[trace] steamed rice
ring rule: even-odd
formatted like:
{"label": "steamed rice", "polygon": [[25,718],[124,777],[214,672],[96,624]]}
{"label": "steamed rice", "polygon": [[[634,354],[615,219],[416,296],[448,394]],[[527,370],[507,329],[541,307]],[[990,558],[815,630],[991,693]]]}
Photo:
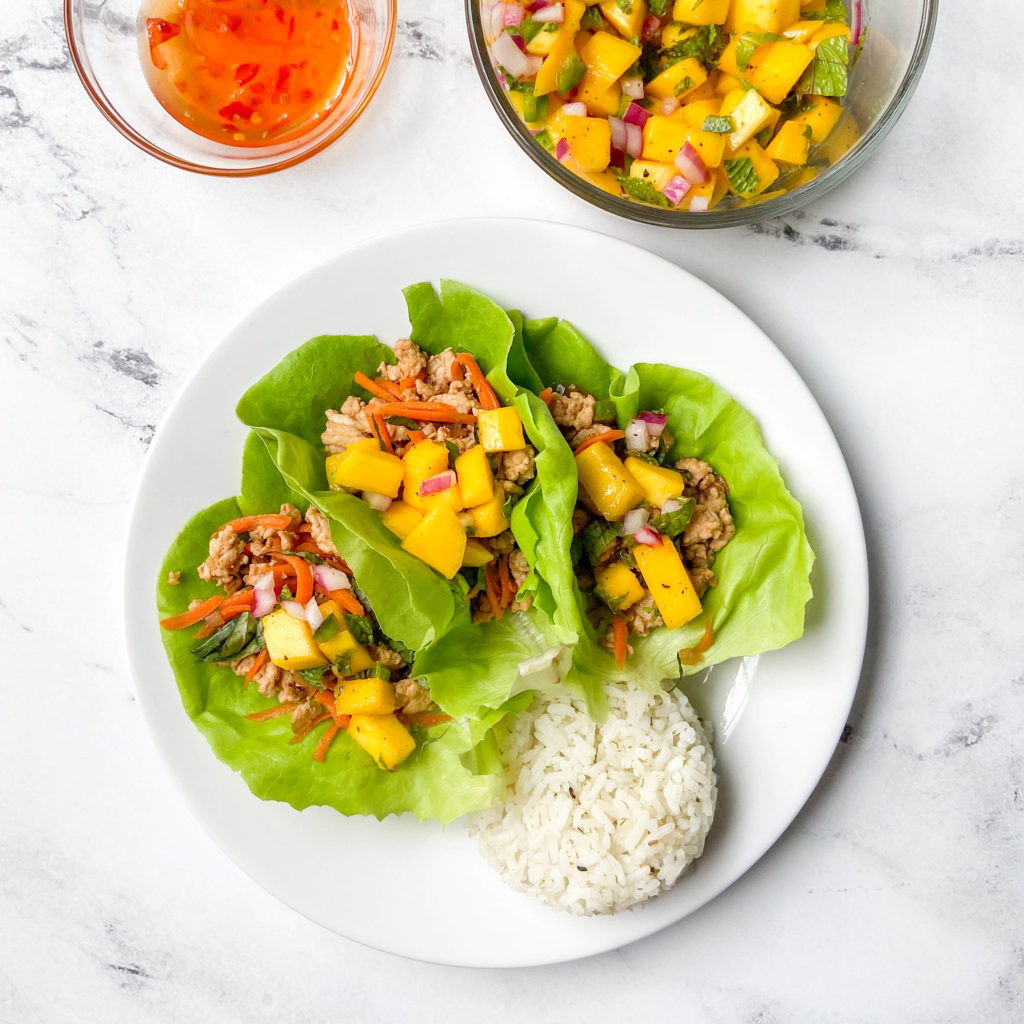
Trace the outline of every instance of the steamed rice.
{"label": "steamed rice", "polygon": [[717,793],[713,753],[692,706],[680,691],[654,694],[615,686],[608,691],[609,715],[604,723],[595,723],[577,699],[540,700],[514,719],[501,751],[507,785],[504,805],[471,815],[470,831],[478,836],[482,854],[512,888],[533,895],[547,905],[581,915],[612,913],[639,904],[673,885],[687,865],[701,855],[713,817]]}

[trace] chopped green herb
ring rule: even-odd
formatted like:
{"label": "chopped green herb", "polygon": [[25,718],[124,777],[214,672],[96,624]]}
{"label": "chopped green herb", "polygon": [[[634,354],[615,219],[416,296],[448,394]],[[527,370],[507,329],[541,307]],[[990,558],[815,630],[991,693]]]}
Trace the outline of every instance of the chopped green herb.
{"label": "chopped green herb", "polygon": [[671,538],[681,535],[692,518],[695,507],[695,498],[675,498],[681,504],[680,508],[674,511],[656,516],[650,520],[649,525],[658,532]]}
{"label": "chopped green herb", "polygon": [[846,6],[843,0],[826,0],[825,11],[817,12],[805,12],[800,16],[805,20],[817,20],[835,23],[848,23],[848,16]]}
{"label": "chopped green herb", "polygon": [[282,588],[279,594],[279,601],[294,600],[294,594],[286,583]]}
{"label": "chopped green herb", "polygon": [[311,668],[313,669],[298,670],[296,674],[300,676],[306,684],[313,687],[318,690],[324,690],[323,679],[324,669],[320,668]]}
{"label": "chopped green herb", "polygon": [[771,125],[767,125],[755,135],[755,140],[760,146],[765,147],[769,144],[773,136],[774,130]]}
{"label": "chopped green herb", "polygon": [[311,552],[293,551],[284,552],[295,557],[301,558],[313,564],[324,564],[324,559],[317,555]]}
{"label": "chopped green herb", "polygon": [[820,42],[814,52],[814,56],[811,63],[797,87],[799,91],[821,96],[840,97],[846,94],[848,86],[849,43],[846,36],[834,36]]}
{"label": "chopped green herb", "polygon": [[375,662],[367,672],[367,678],[380,678],[389,681],[391,677],[390,670],[379,662]]}
{"label": "chopped green herb", "polygon": [[717,64],[729,40],[728,36],[719,25],[702,26],[692,35],[678,41],[670,47],[658,51],[656,60],[661,70],[688,57],[696,57],[709,71]]}
{"label": "chopped green herb", "polygon": [[608,522],[603,519],[596,519],[588,525],[579,535],[582,539],[583,548],[591,565],[596,566],[609,555],[610,551],[622,536],[621,524]]}
{"label": "chopped green herb", "polygon": [[766,32],[745,32],[738,39],[736,45],[736,59],[738,68],[743,71],[748,67],[754,53],[759,46],[769,42],[782,41],[785,37],[774,33]]}
{"label": "chopped green herb", "polygon": [[372,643],[373,639],[373,627],[368,617],[345,612],[343,613],[348,630],[356,641],[364,645]]}
{"label": "chopped green herb", "polygon": [[[595,6],[588,6],[585,12],[581,19],[580,26],[581,30],[586,30],[591,31],[600,29],[603,25],[604,21],[599,9]],[[668,0],[661,0],[667,4]]]}
{"label": "chopped green herb", "polygon": [[660,17],[663,17],[668,11],[671,4],[671,0],[649,0],[648,6],[650,14]]}
{"label": "chopped green herb", "polygon": [[233,661],[262,650],[265,646],[262,629],[262,623],[247,612],[243,612],[222,626],[190,652],[200,661],[209,662]]}
{"label": "chopped green herb", "polygon": [[716,116],[712,115],[706,117],[700,129],[704,131],[719,134],[730,133],[735,130],[735,124],[732,116]]}
{"label": "chopped green herb", "polygon": [[453,442],[449,440],[445,440],[444,442],[448,452],[449,462],[451,468],[454,468],[455,461],[461,453],[457,445]]}
{"label": "chopped green herb", "polygon": [[537,22],[529,17],[524,17],[519,27],[519,33],[525,44],[528,44],[542,29],[545,23]]}
{"label": "chopped green herb", "polygon": [[674,86],[674,96],[677,97],[685,93],[694,88],[695,84],[691,76],[685,76]]}
{"label": "chopped green herb", "polygon": [[334,638],[341,630],[342,626],[336,615],[330,613],[324,620],[313,635],[317,643],[324,643]]}
{"label": "chopped green herb", "polygon": [[609,399],[603,399],[595,401],[593,413],[593,418],[595,422],[614,422],[616,418],[616,411],[614,403]]}
{"label": "chopped green herb", "polygon": [[633,10],[632,0],[616,0],[616,6],[625,13],[630,14]]}
{"label": "chopped green herb", "polygon": [[503,504],[502,509],[502,516],[508,519],[511,514],[514,502],[513,496],[509,495]]}
{"label": "chopped green herb", "polygon": [[576,534],[572,539],[570,546],[570,558],[571,564],[575,567],[582,557],[584,549],[582,534]]}
{"label": "chopped green herb", "polygon": [[760,183],[760,177],[754,169],[752,161],[749,157],[743,157],[724,160],[724,166],[733,191],[742,195],[749,195],[756,191]]}
{"label": "chopped green herb", "polygon": [[351,675],[351,662],[352,652],[346,652],[335,657],[332,662],[332,667],[336,675],[341,676],[347,676]]}
{"label": "chopped green herb", "polygon": [[556,90],[560,93],[568,92],[576,87],[582,81],[587,69],[586,65],[579,55],[574,50],[565,59],[556,75]]}
{"label": "chopped green herb", "polygon": [[617,179],[624,192],[632,198],[639,201],[666,208],[671,205],[666,197],[648,181],[638,177],[624,176]]}

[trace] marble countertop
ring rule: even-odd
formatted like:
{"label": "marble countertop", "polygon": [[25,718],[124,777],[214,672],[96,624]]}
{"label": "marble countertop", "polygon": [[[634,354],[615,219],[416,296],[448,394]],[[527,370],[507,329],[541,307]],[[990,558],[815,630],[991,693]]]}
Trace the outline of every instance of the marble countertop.
{"label": "marble countertop", "polygon": [[[929,68],[910,107],[880,151],[856,177],[799,214],[752,229],[677,234],[624,222],[577,202],[525,160],[491,113],[474,77],[460,7],[450,0],[403,0],[394,61],[368,114],[340,144],[303,166],[258,180],[209,180],[175,171],[143,156],[101,121],[68,65],[56,0],[9,0],[0,7],[0,482],[4,552],[0,588],[0,644],[8,659],[0,718],[0,1020],[7,1022],[280,1022],[519,1019],[684,1019],[688,1021],[1006,1022],[1024,1019],[1024,649],[1019,616],[1024,600],[1024,221],[1013,119],[1020,63],[970,26],[995,25],[1011,41],[1024,35],[1024,12],[993,1],[946,0]],[[473,971],[403,961],[341,939],[296,915],[244,877],[198,828],[156,755],[135,704],[121,633],[120,574],[127,517],[142,461],[166,408],[199,358],[267,293],[346,246],[414,222],[477,215],[524,215],[588,226],[650,248],[710,282],[768,332],[810,385],[840,439],[858,491],[867,531],[873,591],[867,661],[847,732],[821,784],[789,830],[757,866],[703,910],[654,937],[600,957],[551,968]]]}

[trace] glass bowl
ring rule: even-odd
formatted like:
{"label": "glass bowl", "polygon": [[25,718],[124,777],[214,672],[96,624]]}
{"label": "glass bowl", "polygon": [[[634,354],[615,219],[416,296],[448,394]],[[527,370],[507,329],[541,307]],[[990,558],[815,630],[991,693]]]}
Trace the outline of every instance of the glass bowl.
{"label": "glass bowl", "polygon": [[162,108],[144,78],[138,50],[138,23],[141,0],[64,0],[64,21],[71,59],[86,90],[100,111],[119,132],[145,152],[175,167],[203,174],[239,177],[264,174],[300,163],[333,143],[352,126],[370,101],[384,74],[392,49],[396,23],[396,0],[350,0],[360,21],[360,35],[355,64],[341,101],[312,130],[294,139],[257,147],[239,147],[224,145],[205,138],[182,126]]}
{"label": "glass bowl", "polygon": [[515,141],[545,172],[577,196],[610,213],[644,223],[677,228],[709,228],[737,226],[782,216],[815,200],[862,166],[893,127],[908,103],[922,73],[928,55],[937,18],[938,0],[866,0],[863,4],[864,33],[861,51],[850,71],[849,89],[845,103],[860,128],[860,137],[847,152],[808,183],[775,198],[704,212],[660,209],[609,194],[575,174],[537,143],[510,103],[499,82],[485,42],[482,8],[492,0],[466,0],[469,35],[474,61],[490,101]]}

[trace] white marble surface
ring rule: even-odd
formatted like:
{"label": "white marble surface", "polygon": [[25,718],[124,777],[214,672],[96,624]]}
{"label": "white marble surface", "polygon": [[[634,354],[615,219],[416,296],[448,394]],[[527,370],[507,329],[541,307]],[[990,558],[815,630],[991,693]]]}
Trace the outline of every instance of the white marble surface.
{"label": "white marble surface", "polygon": [[[909,110],[879,153],[859,175],[798,216],[754,230],[679,234],[623,223],[575,201],[527,163],[492,115],[476,81],[456,0],[404,0],[395,59],[369,114],[341,144],[303,167],[255,181],[206,180],[157,165],[116,135],[90,105],[68,65],[56,0],[7,0],[0,8],[0,518],[0,644],[7,660],[0,717],[0,1020],[7,1022],[239,1022],[563,1020],[812,1021],[1017,1021],[1024,1018],[1024,660],[1019,617],[1024,600],[1024,225],[1015,106],[1024,11],[992,0],[945,0],[930,67]],[[845,450],[863,506],[872,571],[873,607],[867,663],[846,739],[809,804],[770,854],[721,898],[670,930],[613,954],[554,968],[477,972],[412,963],[354,945],[296,916],[237,872],[194,823],[153,750],[135,705],[121,638],[120,572],[126,517],[149,438],[197,359],[267,292],[346,245],[417,221],[497,214],[535,216],[595,227],[660,252],[719,288],[773,337],[812,386]],[[977,26],[997,26],[1003,48]]]}

